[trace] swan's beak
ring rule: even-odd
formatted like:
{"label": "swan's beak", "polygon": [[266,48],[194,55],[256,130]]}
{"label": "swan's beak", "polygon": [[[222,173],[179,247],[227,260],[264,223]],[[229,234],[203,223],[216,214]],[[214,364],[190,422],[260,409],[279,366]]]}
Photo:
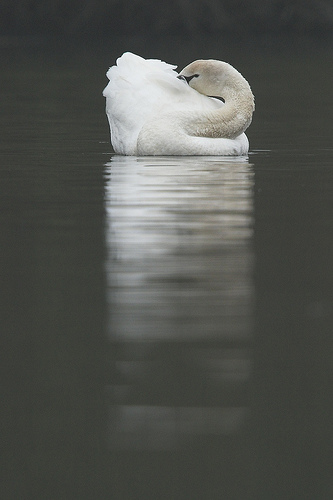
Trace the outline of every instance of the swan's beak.
{"label": "swan's beak", "polygon": [[188,83],[188,79],[183,75],[178,75],[177,78],[181,80],[186,82],[187,83]]}

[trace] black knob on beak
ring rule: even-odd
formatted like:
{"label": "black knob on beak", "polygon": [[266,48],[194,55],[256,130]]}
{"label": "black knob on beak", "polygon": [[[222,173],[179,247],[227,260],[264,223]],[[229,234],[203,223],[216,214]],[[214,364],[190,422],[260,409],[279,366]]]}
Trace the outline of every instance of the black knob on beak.
{"label": "black knob on beak", "polygon": [[178,75],[177,78],[184,81],[188,83],[188,81],[184,75]]}

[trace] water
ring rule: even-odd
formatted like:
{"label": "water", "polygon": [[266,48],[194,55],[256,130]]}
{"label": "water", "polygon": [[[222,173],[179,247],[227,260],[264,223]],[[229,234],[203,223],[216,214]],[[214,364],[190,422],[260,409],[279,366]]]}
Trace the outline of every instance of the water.
{"label": "water", "polygon": [[[123,158],[111,154],[102,93],[105,69],[126,46],[105,51],[6,47],[2,51],[0,137],[2,332],[3,467],[1,498],[230,499],[327,499],[332,497],[332,358],[333,152],[331,144],[331,47],[256,48],[229,47],[225,56],[248,77],[256,96],[257,109],[249,133],[251,152],[248,159],[196,158]],[[195,50],[184,47],[178,55],[173,46],[162,49],[154,46],[152,55],[144,44],[136,49],[145,56],[160,57],[184,65],[196,56]],[[222,57],[216,47],[211,52],[208,43],[199,57]]]}

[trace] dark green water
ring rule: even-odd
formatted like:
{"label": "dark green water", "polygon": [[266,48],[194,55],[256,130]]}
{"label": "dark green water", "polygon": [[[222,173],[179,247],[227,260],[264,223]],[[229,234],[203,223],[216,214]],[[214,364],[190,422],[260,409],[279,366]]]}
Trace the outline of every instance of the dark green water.
{"label": "dark green water", "polygon": [[[199,51],[174,41],[166,48],[136,42],[111,44],[109,50],[30,47],[3,47],[0,86],[1,329],[3,426],[1,498],[44,499],[254,499],[332,499],[333,271],[333,213],[332,80],[331,47],[304,45],[227,47],[206,44]],[[101,92],[106,83],[105,71],[125,49],[136,50],[146,57],[160,57],[183,66],[197,57],[212,57],[229,60],[249,79],[256,98],[256,110],[249,134],[251,153],[247,161],[212,158],[123,158],[112,155]]]}

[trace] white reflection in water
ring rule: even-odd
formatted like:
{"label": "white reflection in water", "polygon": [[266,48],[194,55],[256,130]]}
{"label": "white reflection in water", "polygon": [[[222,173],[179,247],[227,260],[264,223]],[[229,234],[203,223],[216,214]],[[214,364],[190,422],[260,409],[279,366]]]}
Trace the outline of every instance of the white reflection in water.
{"label": "white reflection in water", "polygon": [[244,422],[248,414],[248,409],[243,407],[220,408],[184,407],[136,406],[121,406],[116,409],[118,426],[110,426],[110,437],[115,448],[126,449],[173,449],[177,447],[186,446],[188,441],[193,441],[193,436],[207,435],[216,436],[233,434]]}
{"label": "white reflection in water", "polygon": [[115,449],[168,449],[183,446],[197,436],[224,436],[237,433],[247,420],[245,389],[250,373],[249,340],[251,331],[253,294],[252,275],[253,175],[251,166],[244,158],[224,159],[211,157],[173,158],[143,158],[115,156],[107,166],[106,196],[108,257],[107,266],[110,318],[109,331],[110,339],[116,346],[114,363],[115,381],[110,386],[110,445]]}
{"label": "white reflection in water", "polygon": [[252,262],[253,174],[251,166],[245,158],[194,157],[124,157],[114,156],[107,166],[106,197],[107,224],[106,231],[108,254],[107,268],[110,310],[110,335],[120,340],[197,339],[203,338],[248,337],[251,328],[253,288],[252,281]]}

